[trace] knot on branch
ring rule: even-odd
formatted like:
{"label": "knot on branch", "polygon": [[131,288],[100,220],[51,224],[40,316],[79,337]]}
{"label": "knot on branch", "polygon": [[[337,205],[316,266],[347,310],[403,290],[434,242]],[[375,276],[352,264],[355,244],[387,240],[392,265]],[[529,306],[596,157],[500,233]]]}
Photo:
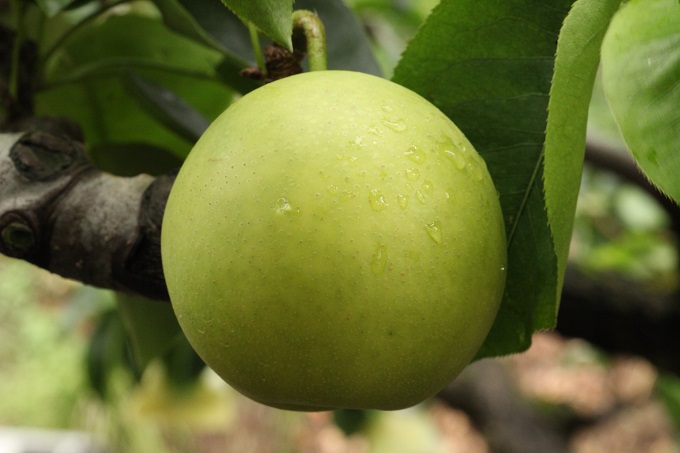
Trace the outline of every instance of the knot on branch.
{"label": "knot on branch", "polygon": [[11,257],[23,259],[44,267],[49,260],[48,246],[49,222],[55,201],[69,188],[74,177],[90,167],[81,144],[65,136],[38,131],[24,133],[4,135],[2,142],[10,149],[5,158],[0,157],[0,252]]}

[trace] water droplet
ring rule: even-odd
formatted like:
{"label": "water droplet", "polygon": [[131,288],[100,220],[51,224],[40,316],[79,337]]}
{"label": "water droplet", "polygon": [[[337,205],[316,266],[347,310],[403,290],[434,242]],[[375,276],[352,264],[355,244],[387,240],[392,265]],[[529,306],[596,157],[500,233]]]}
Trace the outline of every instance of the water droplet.
{"label": "water droplet", "polygon": [[378,137],[382,137],[383,135],[382,133],[376,126],[372,125],[372,126],[366,129],[365,130],[365,131]]}
{"label": "water droplet", "polygon": [[407,179],[411,181],[415,181],[419,179],[420,173],[419,175],[419,170],[416,168],[412,168],[410,169],[405,169],[405,174]]}
{"label": "water droplet", "polygon": [[427,180],[424,180],[422,184],[422,188],[424,192],[429,194],[433,192],[433,184],[431,181]]}
{"label": "water droplet", "polygon": [[410,160],[418,164],[422,164],[425,161],[426,157],[425,153],[419,150],[418,150],[416,146],[411,146],[408,150],[404,152],[404,155]]}
{"label": "water droplet", "polygon": [[292,208],[289,202],[286,198],[282,197],[276,201],[275,207],[275,211],[276,213],[281,215],[285,214],[290,213],[292,212]]}
{"label": "water droplet", "polygon": [[406,209],[408,206],[409,200],[409,196],[404,194],[398,194],[398,203],[402,210]]}
{"label": "water droplet", "polygon": [[400,119],[383,119],[383,124],[390,129],[396,132],[402,132],[406,130],[407,128],[406,124],[405,124],[404,120]]}
{"label": "water droplet", "polygon": [[387,263],[387,254],[386,245],[378,243],[370,264],[371,269],[373,273],[377,275],[383,273],[386,267]]}
{"label": "water droplet", "polygon": [[418,201],[423,204],[426,204],[427,200],[425,196],[422,191],[418,190],[415,192],[415,196]]}
{"label": "water droplet", "polygon": [[438,244],[441,244],[443,239],[441,227],[441,221],[434,221],[427,224],[426,223],[425,228],[428,235],[432,240]]}
{"label": "water droplet", "polygon": [[383,111],[387,113],[389,113],[393,112],[394,109],[391,106],[387,105],[383,105],[382,108]]}
{"label": "water droplet", "polygon": [[345,202],[351,200],[351,199],[356,197],[356,193],[350,190],[346,190],[342,192],[340,196],[341,201]]}
{"label": "water droplet", "polygon": [[358,157],[354,156],[350,156],[349,159],[350,166],[354,166],[353,167],[357,165]]}
{"label": "water droplet", "polygon": [[332,194],[337,194],[339,189],[338,186],[330,184],[327,188],[328,192]]}
{"label": "water droplet", "polygon": [[344,155],[341,153],[340,153],[336,154],[337,161],[338,160],[342,160],[344,159]]}
{"label": "water droplet", "polygon": [[362,136],[357,136],[352,143],[351,141],[350,144],[350,148],[353,149],[363,148],[367,146],[364,143],[364,137]]}
{"label": "water droplet", "polygon": [[372,209],[378,212],[384,210],[388,205],[381,191],[376,189],[374,189],[369,192],[369,203]]}
{"label": "water droplet", "polygon": [[452,161],[459,170],[464,170],[466,163],[463,153],[450,150],[447,149],[442,152],[448,159]]}

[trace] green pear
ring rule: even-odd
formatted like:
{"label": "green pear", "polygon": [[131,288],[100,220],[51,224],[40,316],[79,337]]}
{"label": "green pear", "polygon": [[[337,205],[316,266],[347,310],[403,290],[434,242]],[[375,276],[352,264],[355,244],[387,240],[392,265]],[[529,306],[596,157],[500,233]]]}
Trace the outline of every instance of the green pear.
{"label": "green pear", "polygon": [[497,313],[505,287],[506,239],[498,195],[484,162],[458,128],[440,110],[414,92],[382,78],[348,71],[319,71],[297,75],[265,85],[239,99],[214,121],[189,154],[171,191],[164,217],[162,236],[163,265],[172,305],[188,340],[207,364],[229,384],[257,402],[284,409],[313,411],[340,408],[399,409],[415,405],[440,391],[472,360],[487,335]]}

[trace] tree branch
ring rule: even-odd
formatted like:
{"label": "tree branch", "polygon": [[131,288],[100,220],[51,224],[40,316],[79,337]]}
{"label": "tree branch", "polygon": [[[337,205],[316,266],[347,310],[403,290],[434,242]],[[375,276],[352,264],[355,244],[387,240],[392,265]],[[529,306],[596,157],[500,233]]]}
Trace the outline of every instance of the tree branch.
{"label": "tree branch", "polygon": [[158,178],[142,175],[130,178],[119,177],[100,172],[87,160],[81,144],[65,135],[40,131],[0,135],[0,252],[11,257],[23,259],[59,275],[91,285],[163,300],[168,298],[160,260],[160,229],[164,207],[174,178],[170,175]]}

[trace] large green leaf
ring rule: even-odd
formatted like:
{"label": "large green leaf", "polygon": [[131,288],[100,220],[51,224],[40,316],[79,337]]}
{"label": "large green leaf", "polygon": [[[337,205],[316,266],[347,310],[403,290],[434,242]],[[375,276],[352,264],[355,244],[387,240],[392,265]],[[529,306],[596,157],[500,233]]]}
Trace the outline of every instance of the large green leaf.
{"label": "large green leaf", "polygon": [[676,202],[680,202],[680,155],[678,148],[680,136],[680,3],[676,0],[631,0],[622,7],[613,20],[602,47],[602,81],[604,90],[623,137],[638,163],[648,177]]}
{"label": "large green leaf", "polygon": [[508,280],[502,308],[486,342],[479,353],[479,357],[501,355],[519,351],[529,346],[533,331],[553,327],[555,320],[558,285],[557,269],[558,263],[547,215],[544,194],[543,152],[549,95],[558,35],[572,0],[443,0],[433,11],[424,25],[409,45],[395,71],[393,80],[414,90],[433,102],[459,126],[486,161],[500,195],[508,239]]}
{"label": "large green leaf", "polygon": [[564,274],[566,267],[583,164],[589,107],[600,59],[600,48],[610,21],[620,4],[621,0],[579,0],[575,4],[565,22],[560,34],[548,111],[548,123],[545,146],[545,167],[544,182],[548,217],[554,239],[558,262],[558,280],[556,297],[559,302]]}
{"label": "large green leaf", "polygon": [[230,8],[244,23],[252,23],[263,33],[275,41],[289,49],[292,50],[292,20],[293,0],[222,0],[224,4]]}
{"label": "large green leaf", "polygon": [[[136,143],[169,150],[183,158],[194,144],[157,117],[151,116],[138,102],[135,92],[130,90],[129,75],[134,72],[180,97],[208,119],[214,118],[225,109],[232,97],[231,92],[215,79],[215,67],[221,60],[220,54],[170,31],[159,20],[131,15],[113,16],[103,23],[97,22],[73,37],[54,59],[36,101],[36,106],[39,114],[67,116],[79,123],[85,132],[88,145],[101,149],[110,143]],[[137,30],[144,30],[143,34],[134,33]]]}

